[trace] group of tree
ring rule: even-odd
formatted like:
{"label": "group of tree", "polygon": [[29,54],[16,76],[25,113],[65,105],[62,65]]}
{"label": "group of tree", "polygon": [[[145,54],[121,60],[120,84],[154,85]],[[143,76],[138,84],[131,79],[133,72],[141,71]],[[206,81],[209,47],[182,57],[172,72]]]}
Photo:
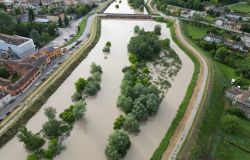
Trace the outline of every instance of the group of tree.
{"label": "group of tree", "polygon": [[49,41],[54,37],[57,36],[56,28],[57,28],[56,24],[54,23],[37,23],[32,21],[26,22],[19,22],[15,21],[15,18],[7,13],[7,12],[0,11],[0,32],[3,33],[12,35],[15,34],[20,36],[32,38],[37,47],[39,47],[45,44]]}
{"label": "group of tree", "polygon": [[83,16],[87,14],[89,12],[98,5],[94,4],[96,3],[91,3],[93,4],[80,4],[67,6],[69,7],[66,9],[66,13],[69,14],[75,14],[78,18]]}
{"label": "group of tree", "polygon": [[2,78],[7,79],[10,75],[10,74],[7,68],[5,67],[0,67],[0,78]]}
{"label": "group of tree", "polygon": [[152,32],[145,32],[144,29],[139,30],[138,26],[135,26],[134,31],[138,34],[130,39],[128,46],[128,51],[131,53],[135,54],[139,59],[150,60],[158,56],[162,48],[161,43],[161,42],[157,36],[158,34],[159,35],[161,31],[160,27],[158,26],[155,27],[155,31],[157,32],[157,35],[156,34]]}
{"label": "group of tree", "polygon": [[75,83],[75,85],[77,93],[74,94],[72,98],[73,100],[77,99],[81,99],[83,93],[84,94],[91,96],[96,95],[99,90],[101,89],[100,85],[101,81],[102,69],[100,65],[95,65],[97,64],[93,63],[92,62],[90,72],[91,74],[86,81],[84,78],[79,78]]}
{"label": "group of tree", "polygon": [[130,3],[132,7],[138,9],[143,10],[145,4],[144,0],[129,0],[128,3],[129,1],[129,5]]}
{"label": "group of tree", "polygon": [[[25,127],[20,128],[17,135],[19,141],[23,143],[26,150],[29,151],[30,155],[28,155],[27,159],[29,160],[52,159],[62,151],[63,147],[62,142],[69,136],[75,122],[83,117],[85,113],[86,109],[86,104],[85,102],[81,100],[72,105],[67,109],[62,112],[59,117],[62,119],[57,119],[56,116],[56,112],[55,108],[49,107],[44,110],[44,113],[48,119],[44,124],[43,122],[42,128],[40,132],[36,134],[34,134]],[[48,141],[47,148],[43,147],[43,146],[47,140],[47,143]]]}
{"label": "group of tree", "polygon": [[231,108],[227,109],[221,118],[221,121],[222,129],[226,131],[226,132],[233,133],[237,132],[239,128],[239,118],[244,118],[242,119],[246,118],[245,114],[241,109],[234,107],[235,108]]}
{"label": "group of tree", "polygon": [[211,0],[156,0],[156,2],[155,2],[158,9],[162,10],[160,11],[165,11],[168,4],[177,6],[187,8],[198,10],[204,10],[204,6],[209,3],[212,4],[216,5],[225,4],[232,4],[240,1],[238,0],[215,0],[217,1]]}
{"label": "group of tree", "polygon": [[105,52],[109,53],[110,52],[111,42],[109,41],[107,41],[103,49],[103,52]]}

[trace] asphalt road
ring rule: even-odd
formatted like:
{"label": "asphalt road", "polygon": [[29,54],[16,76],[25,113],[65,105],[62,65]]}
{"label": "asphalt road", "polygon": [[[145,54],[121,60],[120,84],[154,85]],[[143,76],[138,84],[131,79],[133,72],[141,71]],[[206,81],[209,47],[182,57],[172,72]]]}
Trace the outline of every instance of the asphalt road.
{"label": "asphalt road", "polygon": [[[37,78],[37,79],[32,82],[22,93],[15,97],[15,101],[7,105],[3,108],[0,111],[0,119],[4,119],[2,118],[6,117],[7,113],[12,111],[17,107],[21,105],[26,97],[36,89],[36,85],[35,84],[39,82],[42,82],[41,79],[47,76],[45,75],[52,70],[55,66],[59,66],[60,67],[58,64],[58,62],[64,62],[68,57],[69,59],[70,54],[73,54],[77,47],[71,48],[76,45],[74,44],[77,42],[73,42],[73,43],[65,47],[66,48],[69,50],[64,54],[63,55],[52,60],[50,64],[45,68]],[[83,33],[77,40],[79,41],[81,40],[82,42],[80,43],[84,43],[87,39],[90,32],[91,25],[92,21],[96,15],[94,14],[94,10],[90,12],[90,15],[87,20],[84,32]],[[58,45],[62,42],[58,43],[60,39],[64,37],[65,34],[72,34],[71,33],[73,32],[69,30],[75,29],[76,31],[77,27],[77,24],[79,24],[81,20],[81,18],[72,24],[72,29],[68,29],[67,28],[66,33],[62,35],[57,38],[49,44],[47,46],[53,45],[56,44]],[[82,44],[77,44],[80,45]]]}

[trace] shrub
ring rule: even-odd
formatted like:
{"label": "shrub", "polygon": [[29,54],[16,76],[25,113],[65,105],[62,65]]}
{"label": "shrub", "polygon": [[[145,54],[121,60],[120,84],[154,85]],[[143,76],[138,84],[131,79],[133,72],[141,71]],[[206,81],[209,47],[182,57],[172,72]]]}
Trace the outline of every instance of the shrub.
{"label": "shrub", "polygon": [[130,133],[136,134],[140,132],[139,125],[139,123],[132,114],[128,114],[125,118],[123,125],[124,129],[125,130],[129,132]]}
{"label": "shrub", "polygon": [[112,42],[108,41],[106,42],[106,46],[111,47],[111,43]]}
{"label": "shrub", "polygon": [[236,131],[239,125],[239,121],[237,116],[233,115],[223,115],[221,119],[222,128],[226,131],[230,133],[231,133]]}
{"label": "shrub", "polygon": [[114,125],[113,129],[116,130],[120,129],[124,126],[123,125],[125,119],[123,115],[119,115],[121,116],[117,117],[114,123]]}
{"label": "shrub", "polygon": [[87,84],[87,81],[85,79],[81,78],[80,77],[76,83],[75,81],[75,86],[78,93],[81,93],[85,88]]}

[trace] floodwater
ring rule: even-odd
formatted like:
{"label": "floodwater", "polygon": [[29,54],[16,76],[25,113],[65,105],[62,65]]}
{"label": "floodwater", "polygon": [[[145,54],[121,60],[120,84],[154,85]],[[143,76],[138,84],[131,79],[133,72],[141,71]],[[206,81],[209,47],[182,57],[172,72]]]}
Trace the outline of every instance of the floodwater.
{"label": "floodwater", "polygon": [[[69,138],[63,142],[67,148],[54,159],[59,160],[80,160],[84,159],[91,160],[106,160],[104,152],[107,141],[109,136],[113,131],[112,127],[115,120],[121,112],[116,106],[116,100],[120,91],[120,85],[123,77],[122,68],[129,64],[127,53],[127,47],[130,37],[134,35],[133,30],[134,26],[138,25],[146,30],[152,31],[156,24],[162,25],[162,38],[170,38],[170,32],[165,24],[156,22],[149,20],[131,20],[109,19],[103,19],[101,29],[101,36],[97,44],[85,60],[83,60],[80,64],[48,100],[38,113],[31,118],[27,124],[27,128],[34,132],[39,131],[46,118],[43,113],[44,108],[48,106],[52,106],[56,108],[58,113],[62,112],[65,109],[71,104],[71,97],[75,91],[74,83],[78,78],[83,77],[88,78],[90,66],[92,62],[101,65],[103,72],[102,76],[101,89],[97,96],[93,97],[87,99],[87,111],[84,119],[76,123]],[[132,145],[124,159],[131,160],[145,160],[149,159],[154,151],[158,146],[170,125],[184,96],[191,79],[194,69],[192,61],[179,49],[175,43],[171,40],[171,47],[175,50],[182,62],[182,67],[172,83],[172,86],[167,93],[160,107],[159,112],[146,123],[141,125],[141,133],[137,136],[130,135]],[[0,149],[0,160],[25,160],[27,155],[21,143],[15,137]],[[112,45],[110,54],[107,55],[107,59],[105,59],[102,49],[107,41],[111,41]]]}
{"label": "floodwater", "polygon": [[[134,9],[128,4],[128,0],[121,0],[121,3],[119,3],[119,0],[114,1],[107,9],[106,9],[104,13],[110,13],[125,14],[147,14],[147,12],[145,8],[145,6],[143,10],[144,11],[136,10],[138,9]],[[118,8],[114,7],[117,5],[120,7]]]}

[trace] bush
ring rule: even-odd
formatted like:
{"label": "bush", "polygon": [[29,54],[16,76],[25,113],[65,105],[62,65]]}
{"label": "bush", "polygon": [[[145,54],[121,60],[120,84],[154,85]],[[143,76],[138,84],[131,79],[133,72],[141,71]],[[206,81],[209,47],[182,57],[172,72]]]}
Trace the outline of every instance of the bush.
{"label": "bush", "polygon": [[118,98],[117,105],[120,109],[126,113],[126,114],[131,112],[133,107],[133,99],[131,97],[127,97],[123,95],[120,95]]}
{"label": "bush", "polygon": [[123,125],[125,119],[123,115],[119,115],[121,116],[117,117],[114,123],[114,125],[113,129],[116,130],[120,129],[124,126]]}
{"label": "bush", "polygon": [[232,133],[236,131],[239,126],[239,121],[237,116],[233,115],[223,115],[221,119],[222,128],[226,131],[230,133]]}
{"label": "bush", "polygon": [[140,28],[137,24],[134,28],[134,33],[139,33],[140,29]]}
{"label": "bush", "polygon": [[128,135],[122,131],[121,130],[117,130],[112,134],[111,134],[108,140],[108,145],[106,147],[105,152],[107,159],[112,160],[118,160],[125,156],[127,152],[127,151],[130,147],[131,143]]}
{"label": "bush", "polygon": [[232,115],[239,116],[237,117],[245,118],[246,117],[244,112],[239,108],[237,108],[233,107],[235,108],[230,108],[226,110],[226,113],[228,113]]}
{"label": "bush", "polygon": [[109,53],[110,51],[110,47],[106,46],[104,46],[103,51],[104,52],[105,52]]}
{"label": "bush", "polygon": [[154,33],[157,35],[161,35],[161,26],[160,25],[156,25],[154,28]]}
{"label": "bush", "polygon": [[125,130],[129,132],[130,133],[136,134],[140,132],[139,125],[139,123],[132,114],[128,114],[125,118],[123,125],[124,129]]}
{"label": "bush", "polygon": [[112,42],[108,41],[106,42],[106,46],[111,47],[111,43]]}
{"label": "bush", "polygon": [[85,88],[87,84],[87,81],[83,78],[79,78],[77,82],[75,82],[75,86],[78,93],[81,93]]}

